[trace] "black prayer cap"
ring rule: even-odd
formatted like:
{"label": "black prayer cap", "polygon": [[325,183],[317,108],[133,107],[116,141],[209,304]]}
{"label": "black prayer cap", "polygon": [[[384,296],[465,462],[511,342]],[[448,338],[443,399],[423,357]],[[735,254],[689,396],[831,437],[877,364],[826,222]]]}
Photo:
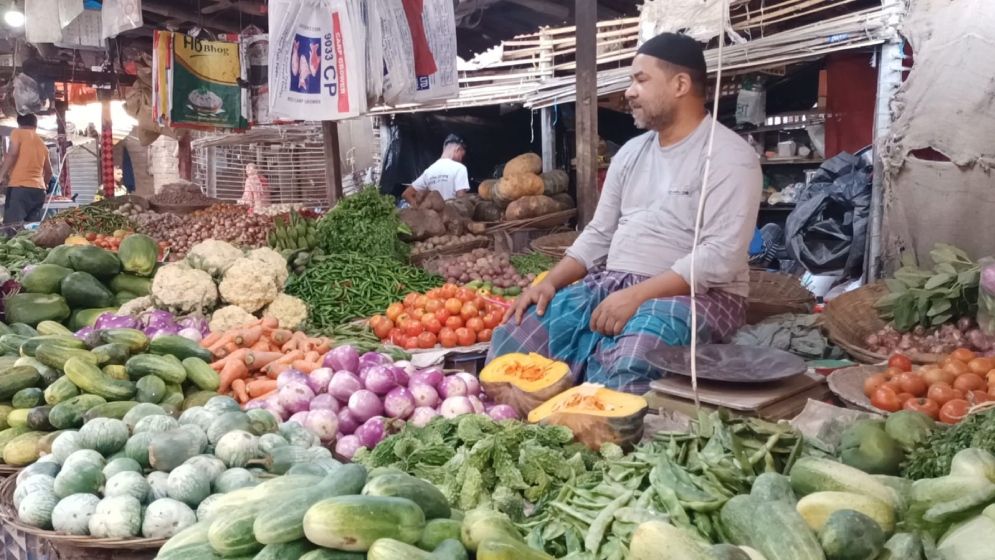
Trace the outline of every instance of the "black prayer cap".
{"label": "black prayer cap", "polygon": [[648,55],[673,64],[685,67],[693,71],[699,72],[703,75],[708,74],[702,46],[699,42],[687,35],[675,33],[664,32],[644,42],[638,49],[637,53]]}

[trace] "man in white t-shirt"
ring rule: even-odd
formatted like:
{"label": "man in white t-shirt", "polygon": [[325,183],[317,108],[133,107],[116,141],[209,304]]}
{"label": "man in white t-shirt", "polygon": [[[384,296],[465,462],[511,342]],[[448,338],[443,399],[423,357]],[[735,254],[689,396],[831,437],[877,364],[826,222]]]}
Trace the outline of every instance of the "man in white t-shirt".
{"label": "man in white t-shirt", "polygon": [[417,207],[427,193],[431,191],[438,191],[444,200],[449,200],[459,196],[464,196],[470,191],[467,168],[461,163],[466,153],[465,141],[455,134],[449,134],[445,140],[441,157],[424,171],[402,194],[403,199],[413,207]]}

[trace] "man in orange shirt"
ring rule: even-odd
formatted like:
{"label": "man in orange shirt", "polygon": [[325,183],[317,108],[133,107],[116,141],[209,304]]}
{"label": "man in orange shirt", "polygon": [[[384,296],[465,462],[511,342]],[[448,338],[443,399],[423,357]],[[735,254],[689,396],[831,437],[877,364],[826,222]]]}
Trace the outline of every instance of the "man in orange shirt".
{"label": "man in orange shirt", "polygon": [[0,180],[8,176],[3,224],[11,224],[28,221],[40,221],[46,197],[46,187],[53,174],[48,149],[36,132],[37,124],[37,117],[31,114],[17,116],[19,128],[12,131],[9,149],[0,169]]}

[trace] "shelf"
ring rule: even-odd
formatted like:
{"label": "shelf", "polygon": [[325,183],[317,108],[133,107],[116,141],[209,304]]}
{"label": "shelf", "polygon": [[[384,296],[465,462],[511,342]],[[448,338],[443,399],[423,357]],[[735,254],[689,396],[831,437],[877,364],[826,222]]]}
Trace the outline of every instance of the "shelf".
{"label": "shelf", "polygon": [[820,165],[826,160],[802,157],[794,157],[792,158],[761,159],[761,165]]}

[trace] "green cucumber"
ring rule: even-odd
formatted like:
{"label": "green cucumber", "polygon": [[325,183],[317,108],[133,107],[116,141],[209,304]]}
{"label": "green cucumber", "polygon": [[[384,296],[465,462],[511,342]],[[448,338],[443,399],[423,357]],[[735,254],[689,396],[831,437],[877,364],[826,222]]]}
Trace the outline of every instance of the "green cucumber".
{"label": "green cucumber", "polygon": [[720,518],[725,535],[732,544],[751,547],[763,554],[767,560],[824,560],[824,555],[818,540],[799,513],[790,505],[781,501],[765,501],[746,495],[739,495],[730,499],[721,509]]}
{"label": "green cucumber", "polygon": [[203,347],[200,343],[178,335],[164,335],[156,338],[149,343],[149,351],[154,354],[163,355],[173,355],[181,360],[192,357],[195,357],[205,361],[210,361],[213,357],[210,351]]}
{"label": "green cucumber", "polygon": [[131,400],[135,395],[136,390],[134,384],[128,381],[115,380],[109,377],[95,365],[78,358],[69,358],[64,367],[64,372],[71,381],[84,392],[103,397],[109,400]]}
{"label": "green cucumber", "polygon": [[220,385],[220,380],[218,372],[213,369],[206,360],[196,357],[189,357],[182,360],[182,363],[186,371],[188,380],[200,389],[204,391],[216,392]]}
{"label": "green cucumber", "polygon": [[123,419],[126,414],[133,408],[139,404],[137,401],[117,401],[113,402],[107,402],[93,407],[84,413],[83,418],[86,423],[95,418],[104,418]]}
{"label": "green cucumber", "polygon": [[133,380],[148,375],[156,375],[166,382],[181,384],[186,380],[187,373],[180,361],[176,357],[143,354],[134,356],[125,363],[129,375]]}
{"label": "green cucumber", "polygon": [[425,514],[426,519],[449,518],[451,513],[451,509],[445,495],[436,487],[428,482],[407,474],[402,473],[398,474],[384,474],[371,479],[362,490],[363,495],[406,498],[418,504]]}
{"label": "green cucumber", "polygon": [[49,420],[53,427],[60,430],[71,429],[76,429],[82,426],[84,421],[84,416],[90,409],[100,405],[106,404],[106,400],[98,395],[84,394],[54,405],[52,409],[49,413]]}

